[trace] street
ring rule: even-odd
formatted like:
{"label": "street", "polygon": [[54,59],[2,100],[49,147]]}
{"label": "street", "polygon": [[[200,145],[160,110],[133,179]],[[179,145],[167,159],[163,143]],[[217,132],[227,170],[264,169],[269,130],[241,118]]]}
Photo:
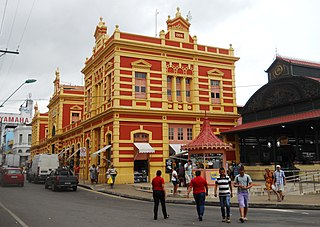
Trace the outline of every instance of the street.
{"label": "street", "polygon": [[153,203],[120,198],[80,188],[75,192],[71,191],[63,191],[55,192],[44,189],[44,184],[31,184],[26,182],[25,187],[0,187],[0,227],[23,226],[37,227],[64,226],[75,226],[79,227],[92,226],[110,226],[114,227],[119,226],[216,226],[220,225],[237,226],[241,225],[252,226],[309,226],[318,224],[320,211],[314,210],[282,210],[260,209],[250,209],[248,217],[249,221],[242,225],[238,220],[238,209],[232,208],[231,224],[221,223],[220,210],[218,207],[211,207],[207,206],[203,222],[197,221],[195,206],[183,205],[167,204],[167,210],[170,215],[169,219],[164,220],[159,209],[159,217],[157,221],[153,221]]}

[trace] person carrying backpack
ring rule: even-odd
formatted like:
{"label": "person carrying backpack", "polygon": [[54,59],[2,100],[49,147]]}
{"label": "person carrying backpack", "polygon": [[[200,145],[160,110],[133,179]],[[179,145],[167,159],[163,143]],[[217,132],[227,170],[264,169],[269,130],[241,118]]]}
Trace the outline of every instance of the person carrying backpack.
{"label": "person carrying backpack", "polygon": [[238,198],[240,217],[240,222],[248,221],[247,215],[248,211],[249,194],[248,191],[252,186],[252,181],[251,177],[247,174],[245,174],[244,166],[242,164],[241,167],[239,169],[239,174],[235,177],[234,186],[238,188]]}

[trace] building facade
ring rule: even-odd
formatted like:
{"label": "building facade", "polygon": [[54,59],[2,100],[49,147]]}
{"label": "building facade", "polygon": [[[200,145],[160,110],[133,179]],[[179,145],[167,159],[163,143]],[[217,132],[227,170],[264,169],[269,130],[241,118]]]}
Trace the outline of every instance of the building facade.
{"label": "building facade", "polygon": [[224,133],[230,138],[234,138],[234,143],[240,156],[240,161],[248,166],[247,171],[251,169],[253,175],[260,174],[255,178],[262,178],[263,174],[264,168],[274,169],[276,164],[280,164],[284,169],[291,170],[318,170],[320,167],[320,129],[319,125],[320,113],[320,65],[319,63],[278,56],[266,71],[268,76],[268,83],[259,89],[248,101],[241,111],[242,120],[242,124]]}
{"label": "building facade", "polygon": [[[81,113],[81,121],[74,126],[63,126],[57,122],[53,124],[52,109],[54,105],[50,99],[48,118],[48,135],[46,141],[40,146],[36,141],[33,145],[32,152],[51,152],[65,154],[66,159],[76,156],[81,169],[80,173],[81,177],[87,179],[89,166],[95,164],[99,166],[100,174],[99,182],[103,182],[106,169],[111,163],[118,169],[117,183],[134,183],[134,174],[144,174],[147,180],[153,177],[157,169],[165,170],[165,161],[170,155],[170,149],[179,154],[181,145],[187,144],[199,134],[205,113],[210,120],[213,132],[218,136],[222,132],[234,127],[239,116],[237,112],[235,88],[235,63],[239,58],[235,57],[233,47],[225,48],[212,47],[198,44],[197,37],[189,34],[190,23],[187,19],[183,18],[178,8],[175,17],[167,19],[167,31],[161,31],[158,38],[144,36],[122,32],[117,25],[111,37],[107,33],[107,27],[101,19],[94,33],[95,41],[92,56],[85,61],[85,66],[82,70],[84,77],[84,102],[77,104]],[[231,150],[227,155],[226,160],[236,160],[236,154]],[[62,113],[62,109],[58,107],[56,114],[60,116],[62,121],[69,112]],[[41,125],[35,116],[32,122],[37,123],[38,134]],[[57,134],[53,135],[52,131],[54,126]],[[34,138],[39,137],[35,131]],[[72,151],[68,153],[70,146]],[[74,155],[75,151],[80,154]],[[45,145],[46,149],[42,150]]]}
{"label": "building facade", "polygon": [[[30,94],[28,99],[25,100],[21,105],[19,109],[19,113],[0,113],[0,154],[3,159],[3,163],[5,160],[6,154],[20,154],[20,165],[24,165],[27,158],[29,154],[28,154],[27,150],[30,149],[31,143],[25,147],[21,149],[15,149],[20,146],[16,141],[18,134],[21,133],[24,135],[27,134],[31,134],[31,126],[33,111],[33,101]],[[27,142],[28,136],[26,135],[25,138]],[[23,131],[17,132],[20,128]],[[27,133],[24,129],[28,128]]]}
{"label": "building facade", "polygon": [[20,157],[20,166],[24,166],[27,164],[26,163],[30,157],[30,153],[32,130],[32,126],[30,125],[18,125],[14,130],[14,141],[12,149],[13,150],[13,154],[18,154]]}

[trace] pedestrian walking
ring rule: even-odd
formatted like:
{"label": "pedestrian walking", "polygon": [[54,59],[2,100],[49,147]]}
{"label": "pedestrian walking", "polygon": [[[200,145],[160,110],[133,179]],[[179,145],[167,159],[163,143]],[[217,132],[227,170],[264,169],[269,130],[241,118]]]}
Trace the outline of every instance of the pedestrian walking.
{"label": "pedestrian walking", "polygon": [[276,165],[276,171],[274,173],[274,181],[275,191],[277,191],[278,195],[277,193],[278,198],[278,202],[281,202],[284,198],[284,187],[286,183],[285,174],[283,170],[281,170],[281,166],[280,165]]}
{"label": "pedestrian walking", "polygon": [[239,206],[240,218],[239,220],[243,223],[244,221],[248,221],[247,215],[248,211],[249,196],[248,189],[250,189],[252,186],[252,181],[251,177],[247,174],[245,174],[245,170],[243,165],[241,165],[241,166],[239,169],[239,174],[235,177],[234,186],[238,188],[238,200]]}
{"label": "pedestrian walking", "polygon": [[181,164],[183,163],[179,163],[178,175],[179,181],[179,187],[183,186],[184,187],[186,186],[185,179],[185,172],[184,165]]}
{"label": "pedestrian walking", "polygon": [[96,184],[98,184],[99,178],[99,167],[97,164],[96,169],[96,176],[95,181],[96,179]]}
{"label": "pedestrian walking", "polygon": [[208,194],[208,185],[206,179],[200,176],[201,174],[202,173],[198,170],[195,172],[196,176],[195,178],[191,180],[188,190],[187,194],[187,198],[189,198],[189,195],[192,189],[193,189],[193,195],[196,203],[196,207],[198,216],[198,220],[201,221],[203,220],[203,217],[205,209],[205,199]]}
{"label": "pedestrian walking", "polygon": [[275,189],[274,182],[274,173],[267,168],[266,167],[264,175],[265,183],[265,190],[267,191],[268,197],[268,201],[270,201],[271,192],[274,191],[278,198],[279,198],[279,196],[277,192],[277,191],[274,190]]}
{"label": "pedestrian walking", "polygon": [[91,184],[94,184],[96,181],[96,168],[95,164],[92,164],[92,165],[89,169],[90,174]]}
{"label": "pedestrian walking", "polygon": [[186,186],[189,187],[189,185],[192,179],[192,162],[191,160],[187,160],[189,161],[184,165],[185,171]]}
{"label": "pedestrian walking", "polygon": [[173,189],[173,195],[177,195],[178,183],[179,185],[178,175],[176,169],[176,168],[175,166],[172,170],[172,175],[171,179],[173,186],[174,191]]}
{"label": "pedestrian walking", "polygon": [[217,197],[217,189],[219,189],[219,198],[221,211],[222,217],[222,222],[224,222],[231,223],[230,216],[230,198],[233,197],[231,179],[227,174],[226,176],[225,170],[222,166],[219,170],[219,172],[220,176],[216,179],[215,184],[214,192],[214,196]]}
{"label": "pedestrian walking", "polygon": [[107,178],[107,182],[111,187],[112,189],[115,183],[115,180],[117,175],[117,171],[115,167],[114,167],[112,163],[108,169],[107,168],[106,174]]}
{"label": "pedestrian walking", "polygon": [[164,180],[161,176],[162,172],[159,169],[156,173],[156,177],[153,178],[152,183],[153,196],[154,204],[154,220],[157,220],[158,216],[158,212],[159,202],[161,202],[162,211],[164,218],[165,219],[166,219],[170,216],[167,214],[165,200],[166,194],[164,186],[165,185]]}

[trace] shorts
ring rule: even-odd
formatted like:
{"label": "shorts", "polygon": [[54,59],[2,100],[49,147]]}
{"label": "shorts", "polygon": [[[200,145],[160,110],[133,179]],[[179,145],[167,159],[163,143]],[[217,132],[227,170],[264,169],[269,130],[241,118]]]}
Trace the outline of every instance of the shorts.
{"label": "shorts", "polygon": [[275,190],[278,191],[279,191],[283,192],[284,190],[284,185],[282,184],[278,185],[276,185]]}
{"label": "shorts", "polygon": [[249,197],[249,195],[247,191],[241,191],[243,192],[239,192],[238,195],[238,199],[239,207],[244,208],[244,207],[248,207]]}
{"label": "shorts", "polygon": [[178,183],[177,179],[176,181],[172,181],[172,182],[175,187]]}

